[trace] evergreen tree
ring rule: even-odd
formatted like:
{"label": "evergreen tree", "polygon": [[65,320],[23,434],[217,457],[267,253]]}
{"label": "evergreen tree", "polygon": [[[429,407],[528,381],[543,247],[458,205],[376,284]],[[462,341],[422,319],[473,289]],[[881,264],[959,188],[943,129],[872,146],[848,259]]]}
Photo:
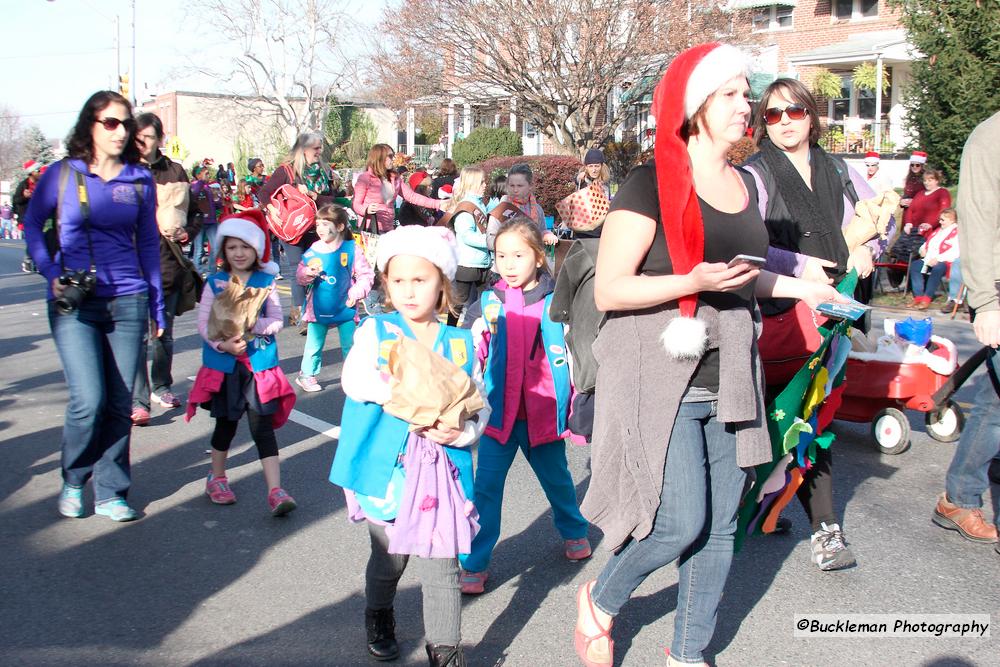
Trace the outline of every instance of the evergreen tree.
{"label": "evergreen tree", "polygon": [[976,125],[1000,109],[1000,0],[890,0],[891,4],[901,10],[901,22],[908,32],[909,40],[924,57],[913,63],[913,82],[904,95],[910,127],[916,133],[918,146],[927,151],[931,162],[941,167],[949,183],[956,183],[962,147]]}
{"label": "evergreen tree", "polygon": [[27,129],[24,141],[24,161],[33,160],[45,165],[50,164],[56,160],[55,152],[52,145],[46,138],[38,126],[34,125]]}

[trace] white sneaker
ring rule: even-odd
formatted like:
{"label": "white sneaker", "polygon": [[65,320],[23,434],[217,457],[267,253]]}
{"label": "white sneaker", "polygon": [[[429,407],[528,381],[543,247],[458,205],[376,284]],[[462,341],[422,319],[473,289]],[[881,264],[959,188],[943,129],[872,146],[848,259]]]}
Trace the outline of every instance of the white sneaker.
{"label": "white sneaker", "polygon": [[302,390],[309,393],[321,392],[322,388],[314,376],[304,376],[300,374],[300,375],[296,377],[295,382]]}

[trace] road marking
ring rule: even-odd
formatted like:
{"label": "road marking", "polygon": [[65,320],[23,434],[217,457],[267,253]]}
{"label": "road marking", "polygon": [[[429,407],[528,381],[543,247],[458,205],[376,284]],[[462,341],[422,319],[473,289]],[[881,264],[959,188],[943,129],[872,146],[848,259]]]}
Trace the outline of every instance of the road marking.
{"label": "road marking", "polygon": [[293,409],[289,415],[289,420],[312,430],[333,439],[339,439],[340,429],[338,425],[331,424],[325,421]]}

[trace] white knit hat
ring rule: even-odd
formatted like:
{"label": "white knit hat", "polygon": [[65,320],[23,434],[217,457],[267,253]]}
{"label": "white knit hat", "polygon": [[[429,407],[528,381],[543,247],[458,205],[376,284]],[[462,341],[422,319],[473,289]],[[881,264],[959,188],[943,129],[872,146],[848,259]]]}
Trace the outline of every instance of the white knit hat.
{"label": "white knit hat", "polygon": [[685,117],[690,118],[710,96],[722,87],[727,81],[741,75],[746,76],[749,70],[749,59],[743,51],[729,44],[719,44],[705,55],[697,64],[687,80],[684,96]]}
{"label": "white knit hat", "polygon": [[409,255],[423,258],[437,266],[449,280],[454,280],[457,268],[456,240],[452,232],[445,227],[439,226],[426,227],[418,225],[407,225],[382,235],[379,239],[376,261],[378,269],[384,272],[390,260],[397,255]]}
{"label": "white knit hat", "polygon": [[276,275],[279,271],[279,265],[271,260],[270,235],[263,213],[258,209],[250,210],[236,213],[224,218],[218,226],[216,237],[221,247],[225,237],[237,238],[254,248],[262,271],[271,275]]}

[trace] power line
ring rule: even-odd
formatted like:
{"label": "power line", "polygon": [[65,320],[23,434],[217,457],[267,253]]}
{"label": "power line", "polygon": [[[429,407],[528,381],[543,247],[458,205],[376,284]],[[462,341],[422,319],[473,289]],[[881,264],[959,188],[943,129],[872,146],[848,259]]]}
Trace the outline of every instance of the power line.
{"label": "power line", "polygon": [[20,55],[0,56],[0,60],[32,59],[47,58],[54,58],[74,56],[84,55],[101,54],[115,50],[113,46],[107,48],[85,51],[57,53],[42,53],[27,55]]}

